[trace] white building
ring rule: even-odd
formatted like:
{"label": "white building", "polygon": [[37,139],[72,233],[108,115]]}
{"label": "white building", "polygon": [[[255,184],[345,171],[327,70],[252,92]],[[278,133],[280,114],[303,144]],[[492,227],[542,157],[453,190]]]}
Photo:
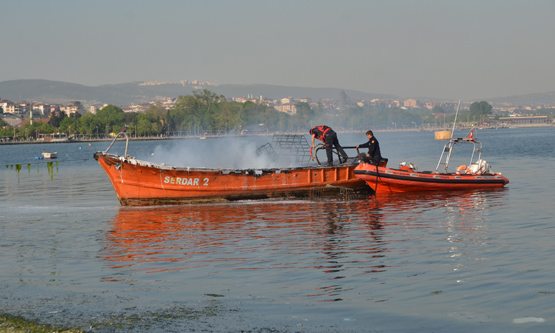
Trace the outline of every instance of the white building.
{"label": "white building", "polygon": [[33,111],[37,112],[42,116],[48,116],[50,113],[51,107],[49,104],[45,104],[39,103],[41,104],[35,104],[32,106],[33,110]]}

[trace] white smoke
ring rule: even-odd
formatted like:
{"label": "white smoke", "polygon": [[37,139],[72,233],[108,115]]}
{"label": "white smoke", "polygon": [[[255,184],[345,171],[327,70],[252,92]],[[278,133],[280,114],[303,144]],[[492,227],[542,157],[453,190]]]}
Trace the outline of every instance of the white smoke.
{"label": "white smoke", "polygon": [[221,169],[258,169],[299,166],[300,163],[288,160],[283,157],[275,161],[269,154],[257,154],[258,147],[255,142],[238,139],[234,137],[227,137],[225,138],[198,140],[182,140],[176,141],[171,147],[163,146],[157,146],[154,150],[151,156],[147,157],[149,162],[160,163],[182,167],[216,168]]}

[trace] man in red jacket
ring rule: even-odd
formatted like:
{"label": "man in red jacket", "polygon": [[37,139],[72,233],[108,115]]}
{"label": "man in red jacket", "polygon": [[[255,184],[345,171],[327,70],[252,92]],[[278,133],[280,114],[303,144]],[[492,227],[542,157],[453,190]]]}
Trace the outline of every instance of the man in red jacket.
{"label": "man in red jacket", "polygon": [[312,148],[315,148],[315,138],[323,142],[326,150],[327,159],[328,161],[327,165],[332,166],[333,162],[332,147],[335,147],[339,153],[346,161],[348,157],[344,150],[339,143],[337,138],[337,134],[329,127],[325,125],[320,125],[322,126],[317,126],[311,129],[309,132],[312,136],[311,143],[312,141]]}

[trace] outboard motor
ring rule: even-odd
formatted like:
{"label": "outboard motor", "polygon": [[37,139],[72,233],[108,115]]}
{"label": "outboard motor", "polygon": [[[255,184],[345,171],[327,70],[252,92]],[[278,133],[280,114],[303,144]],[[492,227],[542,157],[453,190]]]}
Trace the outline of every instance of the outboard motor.
{"label": "outboard motor", "polygon": [[485,160],[479,159],[469,167],[470,172],[473,174],[492,174],[491,167]]}

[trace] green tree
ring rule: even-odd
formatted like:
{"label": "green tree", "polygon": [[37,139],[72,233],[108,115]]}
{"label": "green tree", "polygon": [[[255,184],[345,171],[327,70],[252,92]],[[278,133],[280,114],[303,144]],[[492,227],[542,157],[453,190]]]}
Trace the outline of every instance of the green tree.
{"label": "green tree", "polygon": [[174,117],[173,121],[176,126],[186,130],[190,133],[198,135],[206,130],[214,130],[218,127],[215,115],[218,113],[221,106],[225,101],[225,97],[214,93],[205,89],[201,91],[197,90],[193,91],[193,96],[179,96],[176,101],[174,108],[176,112],[170,114]]}
{"label": "green tree", "polygon": [[97,130],[98,122],[95,115],[89,112],[79,118],[79,122],[78,122],[76,130],[80,133],[87,134],[95,134]]}
{"label": "green tree", "polygon": [[37,125],[37,127],[35,129],[37,134],[51,134],[56,132],[58,130],[52,126],[48,123],[39,122]]}
{"label": "green tree", "polygon": [[215,130],[222,131],[226,133],[233,129],[237,129],[237,128],[242,126],[241,121],[242,106],[238,103],[232,103],[226,102],[219,108],[219,112],[215,116]]}
{"label": "green tree", "polygon": [[[151,123],[152,124],[156,123],[156,126],[152,125],[151,126],[153,133],[164,133],[168,131],[167,111],[161,102],[157,102],[149,107],[146,111],[145,114]],[[155,129],[160,129],[156,132]]]}
{"label": "green tree", "polygon": [[483,101],[479,102],[473,102],[470,106],[469,110],[471,116],[482,116],[492,114],[492,106],[488,103],[486,101]]}
{"label": "green tree", "polygon": [[152,123],[149,118],[145,115],[140,113],[137,117],[137,125],[136,132],[137,130],[137,135],[141,136],[148,135],[152,134]]}
{"label": "green tree", "polygon": [[432,113],[436,114],[439,113],[445,113],[445,109],[443,107],[436,105],[432,108]]}
{"label": "green tree", "polygon": [[97,111],[96,115],[96,119],[99,125],[99,132],[107,134],[111,132],[115,132],[117,133],[124,123],[124,113],[122,109],[113,105],[109,105]]}
{"label": "green tree", "polygon": [[59,112],[57,113],[51,114],[48,124],[49,124],[53,127],[57,128],[59,127],[62,120],[67,117],[65,113],[63,112]]}
{"label": "green tree", "polygon": [[137,121],[137,117],[138,113],[134,112],[124,112],[123,117],[124,124],[125,124],[131,127],[135,125]]}
{"label": "green tree", "polygon": [[13,137],[14,133],[14,129],[10,127],[7,127],[0,129],[0,136],[2,136]]}
{"label": "green tree", "polygon": [[175,125],[175,124],[172,117],[171,118],[171,114],[170,110],[166,110],[165,116],[166,124],[166,132],[168,132],[170,133],[176,130]]}
{"label": "green tree", "polygon": [[307,128],[310,126],[310,122],[313,118],[314,112],[310,107],[308,103],[304,102],[301,102],[296,104],[296,113],[293,117],[295,122],[297,126],[297,131],[301,132],[301,128]]}
{"label": "green tree", "polygon": [[225,97],[222,95],[217,95],[217,94],[206,89],[205,89],[201,91],[197,90],[194,90],[193,93],[194,98],[196,99],[202,104],[208,107],[208,111],[209,109],[211,104],[220,102],[225,101]]}
{"label": "green tree", "polygon": [[200,125],[201,121],[201,106],[199,101],[193,96],[188,95],[186,96],[179,96],[176,101],[174,108],[176,111],[176,116],[181,122],[176,121],[176,123],[179,123],[181,128],[187,131],[192,134],[199,134],[197,129]]}
{"label": "green tree", "polygon": [[79,118],[73,117],[65,117],[60,123],[59,127],[59,131],[63,133],[65,133],[74,134],[79,132]]}

